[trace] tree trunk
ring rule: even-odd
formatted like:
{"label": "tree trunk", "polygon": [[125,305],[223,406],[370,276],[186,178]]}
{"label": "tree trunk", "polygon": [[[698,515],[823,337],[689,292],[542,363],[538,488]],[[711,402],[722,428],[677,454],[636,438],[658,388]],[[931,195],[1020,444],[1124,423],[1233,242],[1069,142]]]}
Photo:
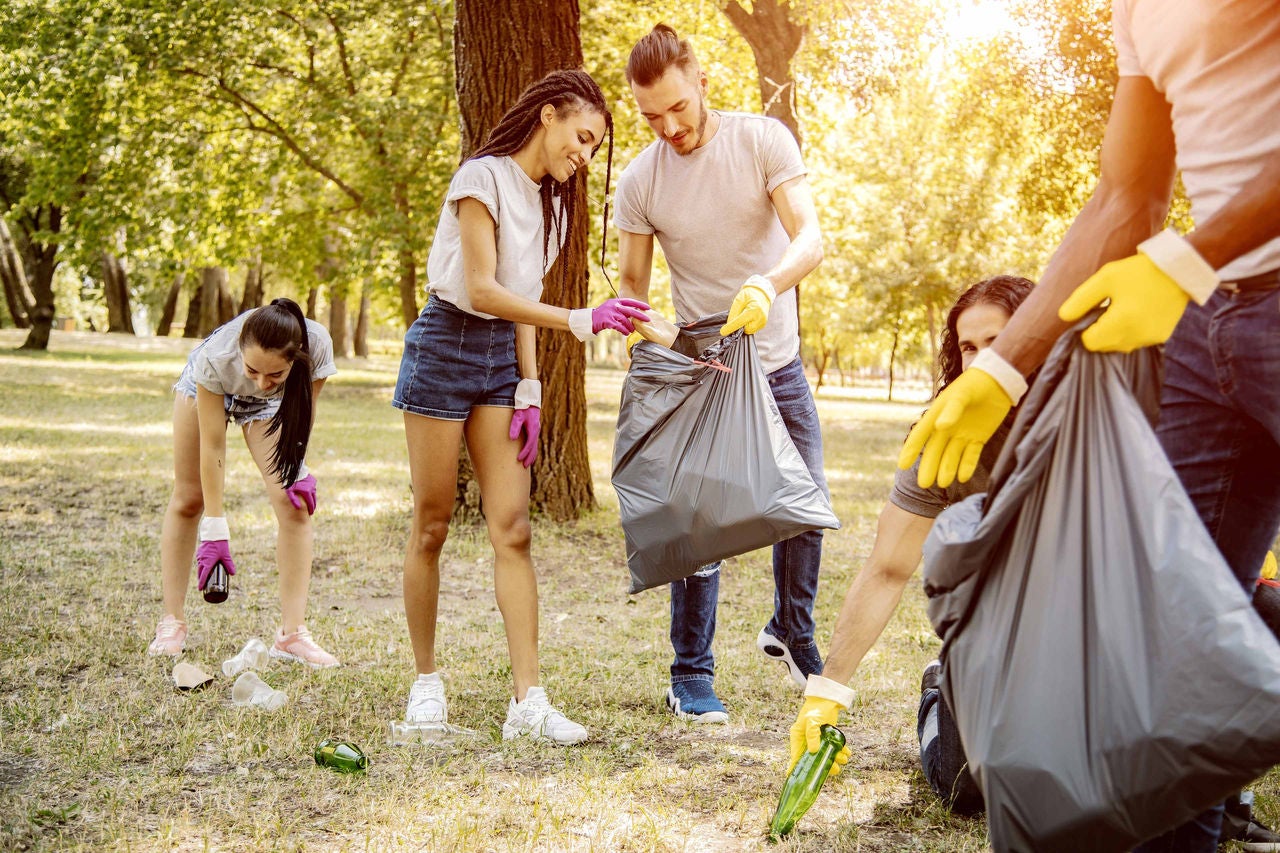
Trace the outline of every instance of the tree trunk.
{"label": "tree trunk", "polygon": [[201,275],[193,292],[188,302],[183,334],[183,338],[200,338],[200,313],[205,288],[203,270],[201,270]]}
{"label": "tree trunk", "polygon": [[[462,158],[475,149],[527,85],[556,69],[582,68],[578,0],[519,0],[498,4],[482,0],[457,0],[454,32],[456,81],[462,128]],[[558,520],[576,518],[595,506],[587,448],[584,346],[568,333],[538,330],[538,374],[543,383],[542,436],[539,455],[533,469],[531,507]],[[575,176],[575,214],[564,249],[545,281],[544,302],[573,308],[587,304],[587,208],[585,172]],[[467,484],[460,474],[459,497],[466,498]]]}
{"label": "tree trunk", "polygon": [[[405,234],[406,242],[398,252],[400,270],[399,285],[403,321],[407,330],[417,318],[419,312],[417,298],[416,255],[409,247],[407,242],[410,235]],[[411,205],[407,187],[403,182],[397,182],[393,189],[394,203],[401,222],[407,228],[412,228]]]}
{"label": "tree trunk", "polygon": [[108,310],[108,323],[107,332],[136,334],[132,321],[130,301],[127,280],[127,274],[119,258],[110,252],[104,251],[101,256],[101,264],[104,295]]}
{"label": "tree trunk", "polygon": [[369,354],[368,341],[368,334],[370,299],[367,286],[362,286],[359,310],[354,333],[354,353],[357,358],[368,358]]}
{"label": "tree trunk", "polygon": [[[47,350],[54,317],[53,275],[56,269],[59,244],[55,241],[37,242],[31,239],[31,234],[38,229],[57,235],[60,231],[61,209],[57,204],[40,207],[28,218],[30,227],[25,234],[28,253],[23,266],[28,270],[33,299],[33,308],[29,315],[31,325],[21,349]],[[40,218],[45,218],[45,228],[40,227]]]}
{"label": "tree trunk", "polygon": [[345,288],[336,283],[329,286],[329,321],[328,325],[332,342],[334,357],[349,357],[350,353],[348,343],[348,318]]}
{"label": "tree trunk", "polygon": [[307,319],[315,320],[317,312],[317,304],[319,292],[319,287],[312,286],[309,290],[306,302],[305,315]]}
{"label": "tree trunk", "polygon": [[31,327],[31,315],[34,309],[34,299],[28,284],[24,264],[5,221],[0,216],[0,281],[3,285],[7,308],[17,328],[26,329]]}
{"label": "tree trunk", "polygon": [[225,325],[237,316],[237,303],[232,294],[229,287],[229,276],[226,270],[222,270],[222,274],[218,279],[217,326]]}
{"label": "tree trunk", "polygon": [[786,125],[800,144],[801,134],[795,112],[795,81],[790,62],[800,46],[807,27],[791,19],[791,6],[788,0],[753,0],[751,13],[744,10],[737,0],[731,0],[722,7],[725,14],[750,47],[757,67],[762,106],[765,114],[776,118]]}
{"label": "tree trunk", "polygon": [[247,266],[244,287],[237,314],[259,307],[263,304],[264,292],[264,279],[263,264],[260,251],[255,251]]}
{"label": "tree trunk", "polygon": [[890,355],[889,354],[888,377],[888,386],[887,401],[892,403],[893,399],[894,378],[896,355],[896,351],[898,347],[901,329],[900,324],[895,324]]}
{"label": "tree trunk", "polygon": [[170,334],[172,325],[176,312],[177,305],[185,279],[185,274],[181,271],[176,273],[168,291],[156,329],[156,336],[161,337],[166,337]]}
{"label": "tree trunk", "polygon": [[[194,318],[198,338],[205,338],[219,326],[219,307],[221,292],[227,271],[220,267],[203,267],[201,273],[200,300],[197,313]],[[194,319],[189,315],[188,324]]]}

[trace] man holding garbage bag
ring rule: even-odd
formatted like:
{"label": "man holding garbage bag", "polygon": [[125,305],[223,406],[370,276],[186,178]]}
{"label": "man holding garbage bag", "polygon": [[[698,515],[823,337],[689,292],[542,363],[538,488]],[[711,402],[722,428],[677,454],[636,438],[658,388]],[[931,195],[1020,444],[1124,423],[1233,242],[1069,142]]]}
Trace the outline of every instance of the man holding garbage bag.
{"label": "man holding garbage bag", "polygon": [[[639,110],[658,137],[624,171],[617,190],[615,222],[620,231],[620,296],[646,297],[649,289],[655,236],[671,271],[672,298],[680,320],[687,322],[729,309],[723,336],[740,329],[755,336],[759,356],[786,428],[816,484],[826,493],[821,434],[816,410],[799,355],[798,316],[794,287],[822,261],[821,234],[798,145],[785,126],[772,118],[711,110],[706,103],[709,82],[689,44],[665,24],[658,24],[633,47],[625,71]],[[675,653],[666,705],[676,716],[699,723],[724,723],[729,717],[714,689],[713,648],[720,567],[718,562],[671,586],[671,638]],[[776,588],[774,616],[757,637],[757,646],[766,654],[785,663],[797,684],[822,669],[812,615],[821,555],[822,533],[814,530],[776,544],[772,553]]]}
{"label": "man holding garbage bag", "polygon": [[[1272,0],[1204,3],[1191,0],[1114,0],[1113,16],[1120,75],[1102,147],[1100,180],[1094,194],[1071,227],[1036,288],[992,346],[937,398],[911,433],[899,462],[905,469],[920,455],[919,485],[946,484],[971,477],[982,448],[1027,387],[1023,378],[1038,366],[1065,327],[1106,301],[1105,310],[1081,340],[1089,350],[1126,352],[1167,342],[1158,436],[1190,499],[1234,574],[1249,593],[1280,520],[1280,340],[1280,125],[1280,17]],[[1212,851],[1216,843],[1223,810],[1218,807],[1142,846],[1142,850]],[[1167,214],[1176,170],[1181,171],[1198,227],[1185,237],[1161,228]]]}

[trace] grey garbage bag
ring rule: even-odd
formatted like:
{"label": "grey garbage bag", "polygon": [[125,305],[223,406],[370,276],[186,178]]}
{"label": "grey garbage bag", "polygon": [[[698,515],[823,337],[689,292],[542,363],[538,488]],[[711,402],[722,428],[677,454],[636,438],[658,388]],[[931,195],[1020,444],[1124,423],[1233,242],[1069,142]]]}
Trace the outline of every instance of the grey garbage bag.
{"label": "grey garbage bag", "polygon": [[1280,649],[1214,546],[1149,426],[1158,409],[1159,355],[1151,351],[1106,355],[1090,353],[1076,343],[1085,321],[1061,338],[1020,410],[986,495],[976,495],[940,515],[926,543],[924,571],[930,618],[944,641],[942,690],[956,718],[971,771],[986,799],[991,844],[996,851],[1120,851],[1180,824],[1280,762]]}
{"label": "grey garbage bag", "polygon": [[760,365],[753,336],[737,332],[721,339],[718,331],[727,317],[723,312],[683,326],[672,349],[643,340],[633,347],[631,366],[623,385],[613,460],[612,482],[618,496],[631,577],[630,594],[687,577],[704,565],[770,545],[809,530],[840,528],[826,494],[816,485],[786,429]]}

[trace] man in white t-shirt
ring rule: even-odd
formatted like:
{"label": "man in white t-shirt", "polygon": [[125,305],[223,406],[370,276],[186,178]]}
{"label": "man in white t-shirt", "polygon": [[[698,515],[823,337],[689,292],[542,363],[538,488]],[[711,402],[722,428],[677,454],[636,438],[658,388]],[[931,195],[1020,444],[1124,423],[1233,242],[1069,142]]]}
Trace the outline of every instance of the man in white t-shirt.
{"label": "man in white t-shirt", "polygon": [[[1100,182],[1032,292],[991,347],[939,396],[911,433],[899,461],[905,469],[920,455],[919,485],[968,479],[984,444],[1027,387],[1023,378],[1038,366],[1064,328],[1107,299],[1111,300],[1099,319],[1083,334],[1083,345],[1094,351],[1126,351],[1167,342],[1158,436],[1183,485],[1231,569],[1250,595],[1280,523],[1280,312],[1280,9],[1275,0],[1112,0],[1120,77],[1102,146]],[[1213,851],[1222,815],[1221,806],[1142,846],[1142,850]],[[1162,229],[1178,170],[1191,199],[1196,229],[1184,237]]]}
{"label": "man in white t-shirt", "polygon": [[[655,236],[670,268],[673,303],[682,322],[729,310],[724,335],[740,328],[755,336],[760,358],[787,429],[816,483],[826,491],[819,421],[800,357],[795,287],[822,259],[821,235],[797,142],[779,121],[761,116],[713,111],[706,107],[707,80],[688,43],[661,23],[634,46],[627,65],[627,78],[641,113],[658,137],[624,171],[617,190],[615,222],[620,231],[620,295],[646,299],[649,289]],[[695,722],[724,723],[729,717],[713,688],[714,660],[711,649],[714,634],[719,575],[718,562],[671,586],[671,638],[675,653],[666,703],[675,715]],[[822,533],[815,530],[774,545],[773,558],[776,589],[774,615],[756,639],[759,649],[786,664],[793,679],[801,685],[810,673],[821,673],[822,663],[814,638],[812,611],[821,557]]]}

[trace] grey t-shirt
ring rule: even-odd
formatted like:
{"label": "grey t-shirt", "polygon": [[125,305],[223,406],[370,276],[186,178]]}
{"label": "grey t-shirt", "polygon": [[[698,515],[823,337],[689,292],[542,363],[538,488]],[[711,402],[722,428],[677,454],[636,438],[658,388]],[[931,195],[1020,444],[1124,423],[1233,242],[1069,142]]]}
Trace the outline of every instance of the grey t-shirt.
{"label": "grey t-shirt", "polygon": [[966,483],[955,482],[945,489],[936,485],[927,489],[920,488],[917,483],[919,458],[909,470],[896,470],[894,483],[889,499],[893,504],[906,511],[925,518],[935,518],[946,508],[974,494],[988,491],[991,471],[1009,435],[1013,420],[1010,416],[1003,422],[984,447],[974,474]]}
{"label": "grey t-shirt", "polygon": [[[540,186],[509,156],[486,156],[464,162],[452,178],[428,258],[428,291],[476,316],[493,319],[493,315],[482,313],[471,307],[465,284],[465,272],[457,210],[458,202],[465,198],[475,198],[486,206],[495,224],[496,252],[495,278],[499,284],[516,294],[537,301],[542,295],[544,275],[558,256],[560,246],[553,226],[544,261],[544,226]],[[559,200],[553,200],[553,212],[559,213]]]}
{"label": "grey t-shirt", "polygon": [[[729,309],[742,284],[752,275],[765,273],[779,261],[790,243],[769,196],[782,183],[807,174],[799,149],[787,128],[774,118],[719,111],[720,125],[710,142],[686,155],[677,154],[669,144],[658,139],[643,150],[622,174],[616,195],[615,225],[628,233],[655,235],[670,268],[673,303],[682,323]],[[764,371],[769,373],[793,362],[799,351],[797,308],[794,289],[779,294],[772,306],[766,327],[755,336]]]}
{"label": "grey t-shirt", "polygon": [[[248,310],[216,330],[191,353],[192,377],[198,385],[214,393],[268,399],[282,397],[285,383],[280,383],[270,394],[264,394],[244,373],[239,341],[241,330],[246,320],[253,312]],[[327,378],[337,373],[331,338],[326,328],[318,322],[307,319],[309,353],[313,363],[312,380]]]}

